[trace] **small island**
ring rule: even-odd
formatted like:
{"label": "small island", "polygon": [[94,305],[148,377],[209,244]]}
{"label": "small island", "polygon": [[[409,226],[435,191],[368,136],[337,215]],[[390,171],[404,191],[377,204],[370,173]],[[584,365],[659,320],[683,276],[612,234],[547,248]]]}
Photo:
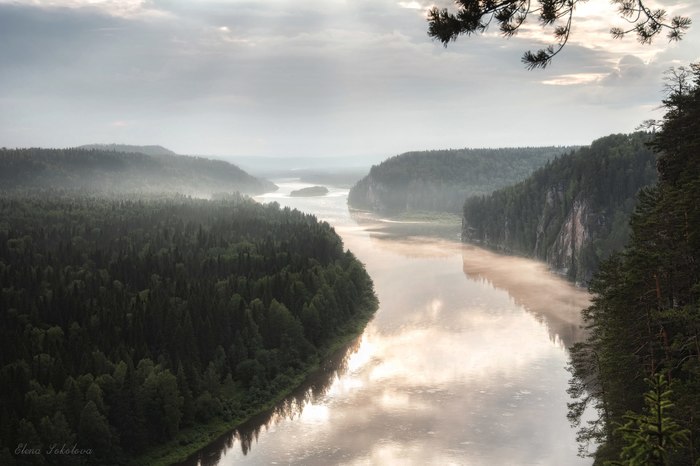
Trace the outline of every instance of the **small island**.
{"label": "small island", "polygon": [[311,186],[313,187],[308,187],[297,190],[291,191],[290,196],[293,197],[302,197],[323,196],[329,193],[327,188],[323,186]]}

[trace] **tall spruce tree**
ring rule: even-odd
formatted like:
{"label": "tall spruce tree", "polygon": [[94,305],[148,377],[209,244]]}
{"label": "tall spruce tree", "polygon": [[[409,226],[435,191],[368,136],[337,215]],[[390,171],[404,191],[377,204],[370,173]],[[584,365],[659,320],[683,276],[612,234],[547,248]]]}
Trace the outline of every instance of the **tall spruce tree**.
{"label": "tall spruce tree", "polygon": [[644,396],[645,408],[643,413],[634,413],[630,412],[625,415],[627,422],[615,430],[622,435],[624,444],[619,461],[606,462],[606,466],[670,466],[672,453],[683,446],[687,441],[688,430],[682,428],[668,415],[674,405],[671,399],[672,392],[664,375],[658,374],[646,381],[650,389]]}
{"label": "tall spruce tree", "polygon": [[[675,451],[670,451],[662,464],[694,465],[700,457],[700,399],[698,395],[700,387],[700,301],[700,193],[700,65],[692,65],[679,74],[685,78],[676,81],[664,102],[666,113],[652,144],[658,155],[659,182],[655,187],[640,192],[638,206],[631,220],[631,240],[625,251],[607,261],[591,284],[595,297],[592,306],[583,313],[591,334],[588,340],[575,348],[572,354],[572,394],[578,397],[571,410],[571,421],[579,422],[586,405],[596,407],[605,428],[582,430],[580,439],[602,442],[595,454],[597,464],[622,457],[630,460],[630,433],[610,427],[629,422],[628,412],[643,413],[645,386],[642,380],[663,377],[674,384],[673,395],[667,394],[669,405],[665,415],[679,423],[679,429],[688,431],[688,442]],[[599,388],[588,398],[584,388]]]}

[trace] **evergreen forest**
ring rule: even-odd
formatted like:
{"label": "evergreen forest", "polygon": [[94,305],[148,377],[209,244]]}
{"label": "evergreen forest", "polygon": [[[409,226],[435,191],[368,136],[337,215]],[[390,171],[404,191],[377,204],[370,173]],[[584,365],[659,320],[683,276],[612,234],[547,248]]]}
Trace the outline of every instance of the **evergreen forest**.
{"label": "evergreen forest", "polygon": [[[260,194],[278,189],[274,184],[266,180],[255,178],[231,163],[200,157],[180,156],[158,146],[113,146],[88,146],[84,148],[54,149],[33,148],[21,149],[0,149],[0,185],[3,190],[44,189],[53,189],[124,194],[137,192],[149,194],[169,192],[196,195],[210,195],[215,192],[228,192],[237,191],[249,194]],[[129,152],[120,152],[115,149],[133,150]]]}
{"label": "evergreen forest", "polygon": [[466,198],[473,195],[485,195],[497,189],[519,182],[557,155],[567,152],[569,148],[552,146],[490,149],[462,149],[409,152],[392,157],[371,168],[369,174],[355,184],[349,192],[348,203],[351,207],[393,215],[414,211],[460,212]]}
{"label": "evergreen forest", "polygon": [[[652,136],[651,147],[657,152],[658,184],[642,190],[630,222],[631,234],[628,247],[604,261],[590,285],[595,297],[592,306],[583,312],[589,335],[587,340],[574,346],[571,352],[571,381],[569,391],[577,400],[570,405],[570,420],[580,428],[579,436],[584,452],[588,443],[597,465],[694,466],[700,464],[700,208],[700,66],[694,65],[688,78],[679,80],[664,101],[666,113],[659,130]],[[588,407],[596,414],[592,420],[585,414]]]}
{"label": "evergreen forest", "polygon": [[494,192],[487,196],[472,197],[466,200],[463,210],[463,239],[507,252],[545,260],[552,268],[578,283],[587,283],[598,268],[599,263],[613,252],[623,248],[629,236],[629,220],[636,203],[636,196],[639,190],[656,182],[656,157],[653,150],[647,146],[651,136],[643,131],[631,135],[619,134],[600,138],[587,147],[583,147],[550,161],[525,180],[517,184]]}
{"label": "evergreen forest", "polygon": [[[9,194],[0,198],[0,462],[3,466],[57,464],[152,464],[142,456],[152,447],[172,440],[184,429],[214,421],[236,425],[297,384],[333,345],[365,323],[378,306],[371,281],[360,262],[347,250],[331,227],[313,216],[273,204],[262,205],[234,194],[210,201],[186,198],[100,198],[55,192],[51,195]],[[75,446],[85,454],[44,454],[48,449]]]}

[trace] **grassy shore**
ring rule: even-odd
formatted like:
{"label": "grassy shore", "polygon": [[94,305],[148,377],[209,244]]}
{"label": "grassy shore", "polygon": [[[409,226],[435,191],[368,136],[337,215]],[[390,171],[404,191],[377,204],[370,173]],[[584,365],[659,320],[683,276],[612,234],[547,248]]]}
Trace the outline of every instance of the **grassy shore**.
{"label": "grassy shore", "polygon": [[377,304],[361,313],[343,327],[336,338],[320,350],[319,356],[308,362],[308,364],[290,379],[290,383],[266,402],[245,408],[239,417],[229,421],[217,418],[205,424],[200,424],[181,430],[171,441],[153,447],[129,462],[129,466],[167,466],[184,461],[191,455],[253,417],[271,409],[288,396],[311,375],[319,370],[321,363],[342,349],[355,338],[361,335],[365,327],[376,311]]}
{"label": "grassy shore", "polygon": [[457,214],[448,212],[424,211],[409,211],[390,217],[390,220],[402,222],[427,222],[436,224],[453,225],[451,224],[461,225],[461,216]]}

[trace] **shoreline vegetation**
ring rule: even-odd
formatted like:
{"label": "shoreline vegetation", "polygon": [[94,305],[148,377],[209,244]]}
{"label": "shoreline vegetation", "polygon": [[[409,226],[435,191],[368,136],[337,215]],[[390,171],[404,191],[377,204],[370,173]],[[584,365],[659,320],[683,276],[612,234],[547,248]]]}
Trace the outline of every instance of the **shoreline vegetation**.
{"label": "shoreline vegetation", "polygon": [[375,238],[400,238],[435,237],[460,243],[461,223],[461,216],[448,212],[424,211],[404,212],[399,214],[387,216],[380,216],[374,212],[367,210],[349,207],[351,217]]}
{"label": "shoreline vegetation", "polygon": [[377,310],[376,306],[367,309],[357,316],[355,320],[347,322],[345,331],[336,337],[326,348],[321,350],[321,355],[313,360],[304,368],[292,378],[290,384],[279,391],[273,398],[262,404],[249,407],[243,417],[228,421],[219,418],[206,424],[196,426],[180,431],[176,437],[167,443],[156,446],[131,461],[127,466],[140,466],[146,464],[150,466],[176,466],[189,460],[200,451],[224,436],[230,436],[239,427],[259,415],[274,409],[280,402],[291,395],[310,378],[321,370],[323,362],[343,351],[348,351],[347,346],[356,338],[360,337],[367,325],[373,318]]}
{"label": "shoreline vegetation", "polygon": [[[273,203],[261,204],[237,194],[216,201],[183,197],[102,197],[26,192],[0,195],[0,279],[3,284],[0,319],[0,458],[2,466],[55,464],[54,456],[46,452],[49,445],[78,445],[91,453],[70,458],[75,465],[165,465],[184,460],[229,430],[272,407],[299,386],[338,349],[360,333],[379,306],[370,276],[330,225],[311,215]],[[17,445],[27,445],[32,454],[12,454]]]}

